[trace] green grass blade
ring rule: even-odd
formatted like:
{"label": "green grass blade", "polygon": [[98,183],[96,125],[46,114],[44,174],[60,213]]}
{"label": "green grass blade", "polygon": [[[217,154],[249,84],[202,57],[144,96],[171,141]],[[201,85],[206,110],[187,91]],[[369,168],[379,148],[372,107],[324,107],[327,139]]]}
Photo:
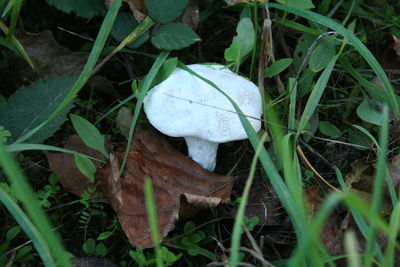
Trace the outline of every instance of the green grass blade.
{"label": "green grass blade", "polygon": [[395,256],[396,244],[398,247],[398,242],[397,238],[399,233],[400,233],[400,202],[394,206],[391,216],[390,221],[389,230],[391,234],[388,237],[388,243],[386,247],[384,258],[381,264],[381,266],[395,266],[395,262],[394,260]]}
{"label": "green grass blade", "polygon": [[61,266],[71,266],[63,247],[56,233],[54,233],[45,213],[41,209],[35,193],[31,189],[26,179],[22,174],[22,172],[16,163],[6,151],[4,145],[0,143],[0,165],[3,171],[11,183],[15,185],[15,190],[19,198],[23,204],[30,219],[41,234],[48,245],[57,263]]}
{"label": "green grass blade", "polygon": [[[344,68],[357,82],[363,86],[363,87],[372,98],[382,103],[387,103],[390,107],[393,111],[396,107],[393,104],[389,99],[388,96],[384,90],[371,82],[362,77],[358,71],[353,68],[346,58],[347,57],[340,57],[340,62]],[[400,97],[396,96],[395,99],[397,104],[400,100]]]}
{"label": "green grass blade", "polygon": [[[332,192],[325,200],[320,207],[318,212],[306,227],[308,228],[307,235],[305,235],[304,240],[302,244],[297,246],[295,251],[290,260],[289,266],[304,266],[304,259],[309,256],[310,251],[312,251],[311,246],[316,242],[320,242],[319,238],[319,234],[328,217],[343,198],[343,194],[336,192]],[[317,264],[312,266],[323,266],[319,264]],[[313,260],[319,260],[317,259],[310,259]],[[318,256],[315,258],[321,258]]]}
{"label": "green grass blade", "polygon": [[23,143],[25,144],[14,144],[8,145],[5,147],[6,151],[10,153],[34,150],[52,151],[73,154],[78,154],[85,157],[104,163],[104,161],[99,159],[88,156],[84,154],[78,153],[78,152],[66,149],[48,145],[38,144],[29,144]]}
{"label": "green grass blade", "polygon": [[345,232],[345,244],[344,242],[345,249],[346,253],[347,251],[348,266],[351,267],[362,267],[361,262],[357,249],[358,247],[355,234],[353,231],[349,230]]}
{"label": "green grass blade", "polygon": [[139,96],[137,100],[133,117],[131,124],[128,139],[128,143],[125,152],[124,158],[121,165],[120,170],[121,174],[123,172],[126,162],[133,136],[136,125],[143,103],[143,101],[149,89],[159,70],[168,56],[169,52],[164,51],[159,55],[154,63],[151,68],[149,72],[141,83],[139,87]]}
{"label": "green grass blade", "polygon": [[157,214],[155,202],[153,189],[151,180],[147,176],[144,180],[144,191],[146,207],[147,214],[149,225],[150,225],[151,233],[152,238],[156,256],[156,265],[157,267],[161,267],[163,266],[163,262],[161,254],[160,242],[160,238],[158,226],[157,221]]}
{"label": "green grass blade", "polygon": [[338,58],[336,55],[330,62],[324,70],[319,78],[312,91],[307,102],[300,120],[298,128],[296,134],[297,138],[304,130],[306,125],[310,120],[312,115],[315,111],[320,100],[324,92],[328,81]]}
{"label": "green grass blade", "polygon": [[242,231],[242,226],[244,218],[244,215],[249,194],[251,186],[253,182],[254,176],[256,169],[259,155],[266,139],[267,135],[265,133],[260,141],[259,145],[257,148],[251,164],[250,172],[243,191],[240,204],[236,214],[235,220],[232,233],[231,246],[229,261],[230,267],[235,267],[238,265],[239,255],[239,251]]}
{"label": "green grass blade", "polygon": [[287,112],[289,113],[288,118],[288,125],[289,131],[293,130],[295,129],[296,121],[296,109],[297,89],[297,83],[295,79],[293,78],[289,78],[287,88],[290,93],[289,111]]}
{"label": "green grass blade", "polygon": [[54,118],[60,111],[64,109],[66,105],[74,99],[74,98],[83,87],[90,77],[93,69],[99,57],[107,39],[111,30],[112,26],[120,8],[122,0],[115,0],[108,11],[106,16],[103,22],[98,35],[92,49],[87,62],[85,66],[77,80],[63,101],[57,108],[50,116],[47,120],[17,140],[16,143],[21,143],[27,139],[35,133],[42,127]]}
{"label": "green grass blade", "polygon": [[14,218],[18,224],[24,231],[28,237],[32,240],[32,242],[46,267],[47,266],[56,266],[53,258],[49,248],[44,239],[40,233],[25,214],[21,208],[17,205],[13,199],[8,196],[6,192],[4,192],[0,187],[0,200],[11,214]]}
{"label": "green grass blade", "polygon": [[[386,170],[387,154],[386,155],[388,143],[389,127],[388,128],[389,114],[388,107],[384,105],[383,110],[383,123],[380,128],[378,157],[374,182],[372,197],[372,209],[376,214],[380,214],[380,211],[382,199],[383,188]],[[366,255],[365,266],[368,267],[373,264],[373,259],[375,255],[375,249],[376,231],[375,227],[370,227],[369,232],[367,238]]]}
{"label": "green grass blade", "polygon": [[[275,8],[289,12],[312,21],[316,23],[320,24],[332,29],[345,38],[348,39],[349,43],[355,48],[368,63],[375,72],[377,76],[383,84],[387,94],[390,105],[398,117],[400,116],[400,109],[396,94],[394,89],[384,71],[377,60],[364,44],[353,34],[348,30],[333,20],[322,15],[313,12],[308,10],[303,10],[289,7],[273,3],[266,3],[265,5],[271,8]],[[263,4],[259,4],[260,6]]]}
{"label": "green grass blade", "polygon": [[[16,52],[19,56],[23,57],[30,67],[38,73],[40,73],[40,71],[36,65],[34,63],[25,50],[22,45],[15,36],[12,36],[9,41],[14,46],[15,50],[13,48],[12,50]],[[1,21],[0,22],[0,28],[6,35],[9,30],[5,24]]]}
{"label": "green grass blade", "polygon": [[[303,236],[306,223],[306,216],[298,207],[298,203],[295,202],[287,187],[275,166],[274,163],[264,148],[262,148],[260,152],[259,159],[262,166],[268,176],[271,183],[282,204],[288,213],[291,219],[299,239]],[[244,114],[241,111],[237,104],[211,81],[197,74],[181,62],[178,62],[178,67],[182,68],[205,82],[216,89],[228,99],[237,113],[239,118],[255,151],[259,147],[260,141],[258,136]]]}
{"label": "green grass blade", "polygon": [[8,30],[6,39],[8,40],[12,39],[11,38],[14,34],[18,20],[23,0],[12,0],[9,2],[13,2],[12,10],[11,15],[10,25],[9,30]]}
{"label": "green grass blade", "polygon": [[[364,218],[359,211],[359,210],[356,204],[357,201],[353,203],[350,200],[348,207],[351,212],[354,219],[362,235],[366,238],[369,231],[369,227]],[[348,192],[348,190],[342,175],[340,171],[336,166],[335,169],[336,175],[343,191],[344,192]],[[380,248],[377,242],[375,242],[375,248],[378,254],[378,255],[382,255],[381,249]],[[361,206],[363,205],[362,203]]]}

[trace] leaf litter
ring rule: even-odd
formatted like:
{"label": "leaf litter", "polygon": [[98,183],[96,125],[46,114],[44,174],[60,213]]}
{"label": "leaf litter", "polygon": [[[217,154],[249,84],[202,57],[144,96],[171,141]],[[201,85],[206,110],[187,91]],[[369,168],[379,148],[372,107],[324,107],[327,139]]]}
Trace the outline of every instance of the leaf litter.
{"label": "leaf litter", "polygon": [[[212,207],[229,200],[229,196],[235,177],[225,176],[211,173],[203,169],[196,163],[175,149],[158,133],[151,129],[137,128],[135,132],[132,145],[130,149],[124,175],[119,174],[119,163],[123,156],[123,152],[117,152],[110,155],[110,161],[98,169],[95,175],[95,184],[91,184],[76,168],[72,156],[62,153],[48,155],[50,169],[60,175],[60,182],[66,190],[81,196],[85,190],[96,186],[117,214],[121,225],[126,235],[133,246],[140,248],[153,247],[144,201],[143,182],[145,177],[149,177],[152,181],[154,189],[159,230],[162,238],[166,236],[174,227],[175,222],[181,218],[186,218],[196,215],[192,212],[203,208]],[[65,147],[101,159],[102,155],[85,146],[77,136],[71,136]],[[181,209],[182,205],[187,208]]]}

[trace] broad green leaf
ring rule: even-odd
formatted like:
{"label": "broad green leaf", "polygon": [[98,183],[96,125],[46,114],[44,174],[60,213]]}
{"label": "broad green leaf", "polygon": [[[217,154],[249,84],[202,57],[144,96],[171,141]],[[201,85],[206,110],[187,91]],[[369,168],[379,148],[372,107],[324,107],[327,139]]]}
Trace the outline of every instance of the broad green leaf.
{"label": "broad green leaf", "polygon": [[[68,89],[72,86],[77,77],[55,77],[45,80],[41,80],[36,82],[29,86],[21,88],[13,95],[9,99],[7,104],[0,108],[0,125],[4,126],[13,135],[9,138],[9,142],[13,142],[31,130],[43,123],[61,103],[68,93]],[[68,112],[74,105],[70,102],[54,119],[25,141],[31,143],[40,143],[57,131],[65,120]]]}
{"label": "broad green leaf", "polygon": [[337,138],[342,136],[342,132],[334,125],[327,121],[320,121],[318,128],[321,133],[325,135],[333,138]]}
{"label": "broad green leaf", "polygon": [[277,2],[287,6],[290,7],[301,9],[310,9],[315,7],[312,2],[311,0],[276,0]]}
{"label": "broad green leaf", "polygon": [[170,23],[161,26],[157,29],[155,33],[151,40],[152,44],[157,48],[161,50],[178,50],[187,47],[196,42],[200,40],[200,38],[192,29],[185,25],[181,23]]}
{"label": "broad green leaf", "polygon": [[77,153],[75,153],[74,156],[75,163],[77,167],[80,171],[83,174],[88,178],[90,182],[94,182],[94,175],[96,171],[96,168],[92,161],[87,157]]}
{"label": "broad green leaf", "polygon": [[167,23],[173,21],[181,15],[186,7],[189,0],[173,0],[175,1],[167,0],[144,0],[145,4],[150,16],[154,19],[162,23]]}
{"label": "broad green leaf", "polygon": [[[239,22],[236,29],[237,35],[233,38],[231,46],[225,50],[225,61],[238,61],[244,58],[248,54],[252,51],[254,44],[255,34],[253,24],[250,18],[244,17]],[[238,47],[237,42],[239,45],[239,50]]]}
{"label": "broad green leaf", "polygon": [[65,1],[55,0],[46,0],[48,4],[66,13],[74,12],[78,16],[90,19],[92,17],[105,14],[107,10],[104,4],[104,0],[69,0]]}
{"label": "broad green leaf", "polygon": [[380,126],[382,123],[382,115],[380,111],[372,102],[368,100],[364,100],[358,107],[356,112],[359,117],[364,121]]}
{"label": "broad green leaf", "polygon": [[71,114],[71,120],[74,127],[76,131],[84,143],[89,147],[97,150],[101,152],[108,158],[108,154],[104,146],[104,137],[98,130],[94,125],[84,118],[80,116],[73,114]]}
{"label": "broad green leaf", "polygon": [[284,58],[278,60],[269,66],[267,66],[264,74],[266,78],[270,78],[275,76],[277,75],[286,69],[293,61],[293,59],[291,58]]}
{"label": "broad green leaf", "polygon": [[[123,41],[139,24],[136,20],[131,12],[122,12],[117,15],[117,16],[112,29],[111,33],[112,37],[116,39],[119,42]],[[150,36],[148,31],[136,40],[129,44],[128,47],[132,48],[136,48],[138,47],[148,40]]]}
{"label": "broad green leaf", "polygon": [[240,61],[240,43],[238,42],[232,42],[229,48],[225,49],[224,53],[224,57],[226,61],[236,61],[234,62]]}
{"label": "broad green leaf", "polygon": [[309,65],[311,70],[315,72],[318,72],[325,68],[331,61],[333,57],[334,57],[336,52],[335,50],[335,46],[333,43],[326,39],[321,39],[315,48],[312,52],[310,56]]}

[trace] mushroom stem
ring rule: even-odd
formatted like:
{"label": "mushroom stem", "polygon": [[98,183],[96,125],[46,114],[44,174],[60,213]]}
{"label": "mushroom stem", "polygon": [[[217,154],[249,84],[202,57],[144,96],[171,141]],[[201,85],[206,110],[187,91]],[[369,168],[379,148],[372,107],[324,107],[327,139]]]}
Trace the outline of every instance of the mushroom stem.
{"label": "mushroom stem", "polygon": [[185,137],[185,140],[188,147],[188,155],[201,166],[205,169],[211,171],[215,170],[216,162],[217,151],[219,143],[212,142],[204,140],[199,138],[191,137]]}

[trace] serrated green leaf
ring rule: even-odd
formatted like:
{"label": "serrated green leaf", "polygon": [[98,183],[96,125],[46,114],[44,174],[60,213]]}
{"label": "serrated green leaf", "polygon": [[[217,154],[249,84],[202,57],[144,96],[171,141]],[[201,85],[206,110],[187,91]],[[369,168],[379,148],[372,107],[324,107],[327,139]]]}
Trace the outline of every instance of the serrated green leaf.
{"label": "serrated green leaf", "polygon": [[322,39],[317,45],[315,49],[312,52],[310,56],[309,65],[310,69],[314,72],[318,72],[323,69],[328,65],[335,55],[336,53],[335,49],[335,45],[333,43],[326,39]]}
{"label": "serrated green leaf", "polygon": [[173,21],[181,15],[186,7],[189,0],[173,0],[175,1],[167,0],[145,0],[145,4],[149,14],[153,19],[162,23],[167,23]]}
{"label": "serrated green leaf", "polygon": [[83,174],[88,178],[90,182],[94,182],[94,173],[96,172],[96,168],[92,161],[89,158],[77,153],[75,153],[74,156],[75,163],[77,167],[80,171]]}
{"label": "serrated green leaf", "polygon": [[325,135],[333,138],[337,138],[342,136],[342,132],[334,125],[327,121],[320,121],[318,128],[321,133]]}
{"label": "serrated green leaf", "polygon": [[[123,41],[139,24],[138,23],[131,12],[122,12],[117,15],[117,16],[112,29],[111,33],[112,37],[116,39],[119,42]],[[128,47],[132,48],[136,48],[143,44],[145,42],[150,38],[149,32],[148,31],[143,34],[143,35],[133,42],[128,45]]]}
{"label": "serrated green leaf", "polygon": [[187,47],[196,42],[200,40],[200,38],[192,29],[185,25],[181,23],[168,23],[170,24],[163,25],[158,28],[154,34],[151,40],[152,44],[157,48],[161,50],[178,50]]}
{"label": "serrated green leaf", "polygon": [[94,125],[84,118],[78,115],[72,114],[71,115],[71,121],[73,125],[74,128],[84,143],[89,147],[97,150],[101,152],[108,158],[108,154],[104,146],[104,137],[98,130]]}
{"label": "serrated green leaf", "polygon": [[277,2],[287,6],[290,7],[302,9],[310,9],[315,7],[312,2],[311,0],[276,0]]}
{"label": "serrated green leaf", "polygon": [[104,0],[68,0],[64,1],[60,0],[46,0],[48,4],[66,13],[74,12],[78,16],[90,19],[95,16],[104,15],[107,11],[107,10],[104,4]]}
{"label": "serrated green leaf", "polygon": [[378,109],[372,102],[368,100],[364,100],[358,107],[356,113],[357,111],[357,114],[363,121],[380,126],[382,123],[382,114]]}
{"label": "serrated green leaf", "polygon": [[270,78],[275,76],[282,72],[283,71],[288,67],[289,67],[293,60],[292,58],[284,58],[278,60],[266,68],[265,72],[264,74],[266,78]]}
{"label": "serrated green leaf", "polygon": [[[41,124],[46,120],[65,98],[70,88],[76,79],[76,77],[55,77],[45,80],[40,80],[29,86],[21,88],[13,95],[9,99],[7,104],[0,108],[0,124],[10,131],[12,135],[8,141],[13,142],[23,135]],[[28,143],[40,143],[57,131],[66,119],[66,115],[73,106],[70,102],[54,119],[32,136],[25,141]]]}
{"label": "serrated green leaf", "polygon": [[[254,44],[255,34],[253,24],[249,18],[245,17],[239,21],[236,29],[237,35],[233,38],[231,46],[225,50],[225,61],[238,61],[244,58],[248,54],[252,51]],[[239,45],[239,50],[238,48]]]}

